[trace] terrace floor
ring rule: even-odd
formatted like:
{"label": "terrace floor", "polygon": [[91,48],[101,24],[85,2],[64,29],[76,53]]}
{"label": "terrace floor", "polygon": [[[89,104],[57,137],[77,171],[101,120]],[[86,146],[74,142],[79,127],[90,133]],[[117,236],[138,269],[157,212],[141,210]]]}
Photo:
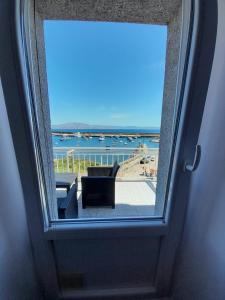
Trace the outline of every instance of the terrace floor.
{"label": "terrace floor", "polygon": [[82,208],[82,201],[81,182],[78,183],[78,191],[77,195],[78,203],[78,216],[80,219],[89,218],[102,218],[135,217],[145,217],[154,215],[155,199],[155,190],[156,184],[148,180],[141,181],[116,181],[115,190],[115,210],[110,207],[88,207],[85,209]]}

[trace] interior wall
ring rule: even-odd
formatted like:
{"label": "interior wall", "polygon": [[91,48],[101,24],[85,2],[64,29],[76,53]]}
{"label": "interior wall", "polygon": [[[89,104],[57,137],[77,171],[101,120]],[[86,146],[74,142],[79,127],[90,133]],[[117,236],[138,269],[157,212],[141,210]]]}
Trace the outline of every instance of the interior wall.
{"label": "interior wall", "polygon": [[186,220],[183,237],[177,261],[173,291],[174,299],[185,300],[202,300],[220,300],[225,299],[225,240],[224,236],[225,228],[225,140],[224,136],[225,120],[225,87],[224,83],[225,73],[225,41],[224,37],[225,23],[224,13],[225,11],[225,0],[218,0],[218,26],[216,46],[211,76],[201,129],[199,139],[199,143],[202,148],[202,155],[199,167],[192,175],[191,182],[191,190]]}
{"label": "interior wall", "polygon": [[9,126],[2,89],[1,82],[0,83],[0,134],[1,138],[0,147],[0,224],[0,300],[38,299],[42,299],[39,289],[35,273],[31,251],[31,247],[26,219],[25,209],[23,196],[12,139]]}

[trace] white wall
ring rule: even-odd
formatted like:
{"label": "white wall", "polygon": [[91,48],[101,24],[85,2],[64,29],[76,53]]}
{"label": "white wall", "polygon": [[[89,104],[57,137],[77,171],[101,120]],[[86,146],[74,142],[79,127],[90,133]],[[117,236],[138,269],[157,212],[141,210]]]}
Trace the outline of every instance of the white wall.
{"label": "white wall", "polygon": [[3,300],[37,299],[41,300],[42,298],[39,292],[32,257],[25,212],[24,202],[16,160],[8,122],[4,99],[0,81],[0,167],[0,299]]}
{"label": "white wall", "polygon": [[218,0],[218,28],[215,54],[210,82],[200,135],[199,142],[202,147],[202,158],[198,170],[192,176],[191,191],[183,239],[177,262],[177,269],[175,274],[174,291],[174,298],[181,300],[204,300],[225,300],[225,40],[224,36],[225,28],[225,0]]}

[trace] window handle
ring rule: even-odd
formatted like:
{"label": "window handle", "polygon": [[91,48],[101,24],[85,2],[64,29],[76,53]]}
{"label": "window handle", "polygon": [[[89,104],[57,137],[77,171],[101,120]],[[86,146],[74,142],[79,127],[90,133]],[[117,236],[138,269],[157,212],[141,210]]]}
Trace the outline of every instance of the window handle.
{"label": "window handle", "polygon": [[200,145],[196,145],[195,152],[195,154],[193,164],[192,164],[185,162],[184,167],[184,172],[189,171],[189,172],[193,172],[197,169],[200,162],[201,154],[201,147]]}

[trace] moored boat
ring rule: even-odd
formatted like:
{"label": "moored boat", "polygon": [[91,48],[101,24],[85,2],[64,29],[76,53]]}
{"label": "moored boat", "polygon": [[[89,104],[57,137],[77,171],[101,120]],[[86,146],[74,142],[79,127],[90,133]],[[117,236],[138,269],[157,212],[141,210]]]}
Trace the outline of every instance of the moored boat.
{"label": "moored boat", "polygon": [[105,139],[104,135],[103,137],[102,135],[100,138],[99,136],[99,141],[104,141]]}
{"label": "moored boat", "polygon": [[159,143],[160,141],[160,139],[158,138],[155,138],[151,139],[151,142],[155,143]]}

